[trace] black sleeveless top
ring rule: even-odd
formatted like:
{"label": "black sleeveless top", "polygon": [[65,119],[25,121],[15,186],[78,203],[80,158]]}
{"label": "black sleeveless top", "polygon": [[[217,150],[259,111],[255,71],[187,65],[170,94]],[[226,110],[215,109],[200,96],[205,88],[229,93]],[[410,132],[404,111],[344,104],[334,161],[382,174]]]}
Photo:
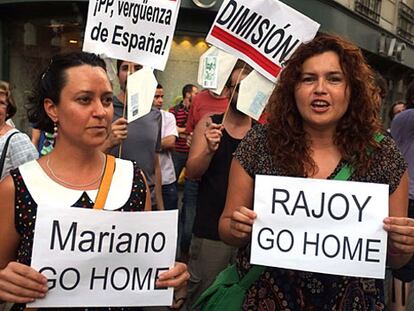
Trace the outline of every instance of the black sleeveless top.
{"label": "black sleeveless top", "polygon": [[[231,137],[224,128],[223,133],[218,149],[215,153],[206,172],[205,172],[200,181],[197,202],[196,214],[194,223],[193,232],[197,237],[215,240],[220,240],[218,232],[218,227],[219,219],[224,208],[227,190],[229,170],[234,153],[241,140]],[[224,114],[210,116],[213,122],[219,124],[222,122]]]}

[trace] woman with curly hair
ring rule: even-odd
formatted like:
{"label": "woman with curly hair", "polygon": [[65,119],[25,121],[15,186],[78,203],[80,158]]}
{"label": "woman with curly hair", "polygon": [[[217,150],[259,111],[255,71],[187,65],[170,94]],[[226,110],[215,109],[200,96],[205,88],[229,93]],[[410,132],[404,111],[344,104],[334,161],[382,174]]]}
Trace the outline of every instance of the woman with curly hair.
{"label": "woman with curly hair", "polygon": [[[353,44],[333,35],[321,35],[313,40],[299,47],[289,60],[280,77],[267,106],[269,114],[268,125],[259,126],[249,132],[236,151],[230,172],[226,206],[220,220],[219,230],[221,238],[227,243],[240,247],[237,262],[239,274],[243,276],[250,268],[250,240],[252,225],[257,215],[252,210],[254,177],[258,174],[325,179],[332,179],[346,163],[353,168],[352,181],[389,184],[389,216],[384,221],[384,228],[389,234],[388,256],[389,264],[397,268],[408,261],[414,250],[414,221],[407,218],[407,175],[405,162],[391,139],[386,136],[379,144],[374,138],[381,130],[379,111],[378,91],[375,86],[373,72],[366,63],[360,50]],[[383,280],[333,275],[268,267],[247,291],[242,310],[385,310]]]}

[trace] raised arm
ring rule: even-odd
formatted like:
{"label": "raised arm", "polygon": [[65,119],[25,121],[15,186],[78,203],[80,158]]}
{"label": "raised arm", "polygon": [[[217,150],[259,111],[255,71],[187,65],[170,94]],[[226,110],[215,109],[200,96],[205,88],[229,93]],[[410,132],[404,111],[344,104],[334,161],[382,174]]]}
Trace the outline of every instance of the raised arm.
{"label": "raised arm", "polygon": [[253,179],[243,168],[238,160],[233,158],[230,170],[227,194],[225,207],[219,222],[219,233],[222,240],[228,244],[239,247],[245,245],[250,239],[253,222],[256,217],[256,213],[252,211],[253,203]]}
{"label": "raised arm", "polygon": [[208,168],[215,152],[218,148],[221,140],[223,125],[212,123],[212,119],[209,117],[205,117],[199,121],[193,133],[190,151],[186,165],[186,170],[187,176],[191,179],[196,179],[201,178]]}

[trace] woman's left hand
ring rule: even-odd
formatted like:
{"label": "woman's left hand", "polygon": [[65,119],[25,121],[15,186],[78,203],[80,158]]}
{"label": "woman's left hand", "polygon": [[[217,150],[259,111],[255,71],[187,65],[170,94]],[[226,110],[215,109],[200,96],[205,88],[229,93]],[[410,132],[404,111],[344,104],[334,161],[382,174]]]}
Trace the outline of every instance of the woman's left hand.
{"label": "woman's left hand", "polygon": [[156,283],[157,288],[158,287],[170,287],[179,288],[185,285],[190,277],[190,275],[187,269],[187,265],[183,263],[179,262],[176,262],[174,267],[163,273],[159,275],[159,277]]}
{"label": "woman's left hand", "polygon": [[388,231],[389,237],[389,254],[409,255],[414,253],[414,219],[406,217],[388,217],[384,219],[384,230]]}

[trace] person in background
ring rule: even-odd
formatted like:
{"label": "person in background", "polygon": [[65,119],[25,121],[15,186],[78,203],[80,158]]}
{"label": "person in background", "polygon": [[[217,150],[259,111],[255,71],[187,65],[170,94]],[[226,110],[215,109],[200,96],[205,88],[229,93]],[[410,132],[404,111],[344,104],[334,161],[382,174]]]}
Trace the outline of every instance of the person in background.
{"label": "person in background", "polygon": [[[222,92],[218,95],[207,89],[205,89],[197,93],[192,99],[192,103],[190,108],[186,125],[187,145],[191,146],[193,132],[198,123],[203,117],[216,113],[224,113],[228,106],[229,94],[229,90],[228,86],[224,86]],[[197,201],[198,189],[198,180],[194,180],[186,176],[186,180],[192,182],[186,182],[184,191],[186,192],[182,217],[180,221],[182,224],[182,230],[180,234],[181,256],[184,260],[188,260],[188,252],[190,245]]]}
{"label": "person in background", "polygon": [[[414,81],[408,85],[406,92],[406,110],[398,113],[394,118],[391,124],[391,134],[408,164],[409,185],[408,214],[410,218],[414,218]],[[408,299],[409,299],[411,288],[410,282],[414,279],[414,258],[412,258],[406,265],[399,269],[392,270],[393,277],[391,284],[392,301],[391,306],[391,311],[403,311],[407,310]]]}
{"label": "person in background", "polygon": [[218,229],[219,219],[224,208],[228,183],[228,175],[233,154],[241,140],[252,127],[253,121],[249,116],[237,110],[237,102],[240,83],[253,69],[242,61],[238,61],[232,71],[227,83],[229,91],[233,94],[226,113],[216,114],[202,118],[198,123],[194,131],[193,139],[186,167],[187,174],[190,179],[200,179],[195,219],[192,231],[193,235],[191,240],[189,261],[188,265],[191,276],[188,285],[187,307],[189,311],[203,291],[210,286],[219,273],[234,261],[236,249],[222,242],[219,236]]}
{"label": "person in background", "polygon": [[225,112],[228,104],[229,92],[228,86],[225,86],[222,91],[220,95],[218,95],[207,89],[201,91],[195,95],[192,99],[192,105],[191,105],[186,125],[186,134],[191,135],[195,128],[197,124],[203,117],[212,113],[221,113]]}
{"label": "person in background", "polygon": [[31,140],[33,144],[37,149],[39,153],[39,156],[43,156],[49,153],[53,150],[54,141],[54,137],[52,133],[45,132],[35,128],[32,128],[32,135]]}
{"label": "person in background", "polygon": [[142,168],[146,175],[152,198],[152,210],[164,210],[164,205],[162,197],[161,172],[159,154],[161,150],[161,112],[153,106],[148,114],[129,123],[123,114],[126,103],[126,89],[128,74],[131,74],[141,69],[141,65],[126,61],[118,60],[117,65],[118,76],[120,88],[120,92],[118,96],[114,96],[114,117],[112,125],[112,131],[110,136],[102,147],[103,150],[117,157],[134,161]]}
{"label": "person in background", "polygon": [[[27,135],[19,131],[15,128],[9,125],[6,121],[14,116],[17,110],[16,105],[12,96],[8,82],[4,81],[0,81],[0,157],[1,159],[4,152],[4,159],[2,164],[0,160],[0,180],[4,179],[5,176],[9,175],[9,171],[27,162],[39,158],[35,148]],[[7,149],[5,147],[8,140]]]}
{"label": "person in background", "polygon": [[[183,87],[182,92],[183,100],[178,104],[168,110],[175,116],[176,120],[177,129],[179,136],[176,142],[175,149],[172,154],[173,156],[174,167],[177,179],[178,179],[182,173],[185,177],[185,165],[188,157],[189,147],[187,144],[187,139],[188,135],[186,131],[186,127],[190,108],[192,104],[193,99],[198,92],[198,88],[192,84],[188,84]],[[183,262],[188,262],[189,250],[191,238],[191,232],[194,219],[198,187],[198,182],[184,177],[184,186],[182,204],[180,211],[179,224],[179,257]]]}
{"label": "person in background", "polygon": [[[374,137],[382,131],[379,115],[378,90],[375,85],[373,73],[365,61],[362,52],[354,44],[334,35],[321,34],[311,41],[301,45],[288,60],[268,103],[269,121],[267,125],[258,126],[248,133],[235,152],[230,171],[226,205],[219,224],[219,233],[223,241],[239,248],[236,264],[241,278],[250,270],[250,243],[252,226],[257,216],[253,209],[253,188],[256,174],[325,179],[333,179],[346,163],[354,169],[349,181],[389,184],[389,216],[384,219],[382,226],[388,233],[388,263],[395,268],[403,266],[411,257],[414,251],[414,220],[407,218],[407,196],[408,178],[405,161],[392,139],[386,135],[378,144]],[[268,267],[247,290],[242,310],[353,310],[378,311],[385,310],[384,281],[379,279],[342,276]]]}
{"label": "person in background", "polygon": [[176,121],[174,116],[172,113],[162,110],[162,106],[164,101],[164,91],[162,85],[158,83],[153,101],[153,107],[157,108],[161,113],[162,120],[161,127],[161,143],[160,162],[162,186],[162,192],[164,207],[167,210],[177,209],[178,199],[175,170],[174,169],[174,165],[171,154],[175,147],[176,141],[178,134],[176,126]]}
{"label": "person in background", "polygon": [[406,103],[403,101],[399,100],[395,102],[394,103],[390,108],[388,114],[390,123],[391,123],[395,116],[401,112],[405,110],[406,110]]}
{"label": "person in background", "polygon": [[[82,52],[56,55],[39,80],[31,98],[28,102],[29,108],[28,113],[29,121],[38,126],[40,130],[58,132],[54,151],[36,161],[31,161],[14,170],[0,185],[0,302],[6,301],[15,303],[12,310],[24,311],[26,303],[45,297],[48,292],[48,280],[44,275],[30,267],[37,208],[43,204],[56,202],[68,208],[93,208],[108,158],[100,149],[110,133],[113,111],[113,99],[112,86],[107,76],[105,62],[94,54]],[[151,201],[145,177],[141,169],[131,161],[116,159],[113,177],[104,209],[121,212],[136,212],[151,210]],[[181,288],[189,277],[185,264],[177,263],[173,267],[161,275],[156,282],[156,286]],[[141,308],[105,307],[98,310],[141,310]],[[66,301],[72,301],[69,292]],[[75,310],[87,310],[91,308],[76,308]]]}
{"label": "person in background", "polygon": [[192,84],[186,84],[182,90],[182,94],[183,98],[181,102],[174,106],[168,110],[175,116],[177,129],[179,137],[176,141],[175,149],[172,153],[173,157],[175,171],[177,178],[178,178],[182,170],[185,166],[188,157],[189,147],[187,144],[187,139],[186,126],[188,118],[189,111],[192,104],[192,100],[198,92],[198,88]]}

